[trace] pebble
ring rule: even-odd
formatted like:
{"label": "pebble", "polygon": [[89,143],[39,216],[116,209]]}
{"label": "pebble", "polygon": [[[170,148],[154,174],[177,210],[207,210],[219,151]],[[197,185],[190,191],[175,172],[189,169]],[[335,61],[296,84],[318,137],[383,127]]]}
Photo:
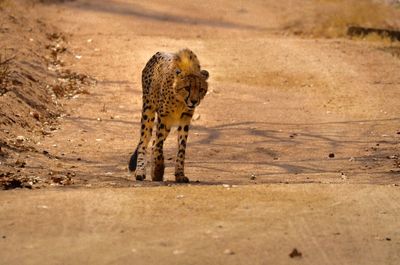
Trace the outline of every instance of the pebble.
{"label": "pebble", "polygon": [[302,253],[300,252],[299,252],[295,247],[289,255],[290,258],[294,258],[298,257],[298,258],[302,257]]}
{"label": "pebble", "polygon": [[224,252],[224,254],[229,255],[233,255],[236,253],[230,249],[225,249]]}
{"label": "pebble", "polygon": [[173,253],[175,255],[179,255],[184,253],[184,250],[174,250]]}
{"label": "pebble", "polygon": [[193,116],[192,120],[195,121],[200,119],[200,114],[196,113],[193,115]]}
{"label": "pebble", "polygon": [[36,112],[32,112],[31,110],[30,114],[31,116],[38,120],[40,119],[39,113],[35,111]]}
{"label": "pebble", "polygon": [[17,142],[22,142],[26,140],[27,139],[23,136],[17,136],[16,138]]}
{"label": "pebble", "polygon": [[330,158],[334,158],[335,156],[335,154],[333,153],[331,153],[327,156]]}

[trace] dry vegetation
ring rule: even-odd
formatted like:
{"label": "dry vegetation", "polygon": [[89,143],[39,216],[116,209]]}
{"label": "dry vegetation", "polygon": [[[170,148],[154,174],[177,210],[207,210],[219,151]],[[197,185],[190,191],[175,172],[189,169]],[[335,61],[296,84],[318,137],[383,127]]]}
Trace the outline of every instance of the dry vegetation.
{"label": "dry vegetation", "polygon": [[347,28],[354,25],[359,26],[366,27],[389,28],[396,29],[400,28],[400,9],[395,5],[391,5],[376,1],[370,0],[315,0],[317,3],[309,10],[306,18],[302,17],[297,21],[293,21],[287,25],[287,29],[291,30],[293,33],[301,35],[309,35],[317,37],[325,37],[329,38],[342,37],[346,37]]}
{"label": "dry vegetation", "polygon": [[[71,98],[77,94],[88,93],[88,85],[94,85],[95,80],[84,74],[75,72],[65,66],[65,62],[72,54],[67,48],[66,37],[54,27],[31,14],[26,16],[27,11],[23,6],[19,6],[14,2],[6,0],[0,0],[0,100],[0,188],[30,187],[37,182],[34,178],[25,174],[22,170],[26,164],[20,157],[28,155],[39,155],[44,159],[49,157],[48,153],[43,151],[38,144],[44,137],[54,131],[63,110],[61,100],[65,98]],[[65,183],[57,178],[52,177],[50,181],[58,183]],[[31,2],[27,4],[29,8]]]}
{"label": "dry vegetation", "polygon": [[13,57],[9,57],[9,58],[5,55],[0,54],[0,95],[2,95],[4,93],[7,81],[10,74],[10,62],[15,58]]}

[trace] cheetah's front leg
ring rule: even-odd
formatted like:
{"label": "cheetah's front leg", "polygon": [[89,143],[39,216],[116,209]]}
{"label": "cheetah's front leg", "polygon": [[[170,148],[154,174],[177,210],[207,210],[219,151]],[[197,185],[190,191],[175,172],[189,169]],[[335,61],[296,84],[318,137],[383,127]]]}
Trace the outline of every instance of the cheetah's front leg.
{"label": "cheetah's front leg", "polygon": [[163,119],[159,117],[157,120],[157,125],[156,138],[153,144],[153,151],[152,157],[153,155],[153,161],[151,171],[152,180],[155,181],[163,181],[164,170],[165,168],[164,162],[163,147],[164,142],[168,135],[170,131],[170,127]]}
{"label": "cheetah's front leg", "polygon": [[192,115],[186,115],[182,117],[182,119],[181,123],[178,128],[178,150],[176,159],[175,170],[175,176],[176,182],[183,183],[188,183],[189,179],[185,176],[184,172],[185,152],[186,148],[189,129],[191,119]]}

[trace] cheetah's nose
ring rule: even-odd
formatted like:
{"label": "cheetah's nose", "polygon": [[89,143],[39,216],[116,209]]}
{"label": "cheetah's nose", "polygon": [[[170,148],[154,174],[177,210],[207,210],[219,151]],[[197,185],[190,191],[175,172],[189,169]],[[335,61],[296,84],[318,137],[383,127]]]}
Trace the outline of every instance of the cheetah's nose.
{"label": "cheetah's nose", "polygon": [[198,101],[189,100],[191,101],[189,102],[193,105],[191,106],[196,106],[198,102]]}

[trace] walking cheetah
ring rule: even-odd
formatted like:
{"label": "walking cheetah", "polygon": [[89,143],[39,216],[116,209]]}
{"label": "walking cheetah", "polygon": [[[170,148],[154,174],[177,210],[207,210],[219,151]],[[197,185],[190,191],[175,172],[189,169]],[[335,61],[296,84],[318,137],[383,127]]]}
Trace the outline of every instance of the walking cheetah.
{"label": "walking cheetah", "polygon": [[143,103],[140,134],[140,140],[138,145],[129,162],[129,171],[135,171],[135,178],[140,181],[145,179],[146,165],[146,150],[151,137],[156,114],[157,114],[156,127],[156,137],[152,149],[152,157],[151,176],[153,181],[163,181],[164,169],[164,165],[163,144],[173,126],[178,126],[177,130],[178,138],[178,150],[176,158],[175,171],[175,181],[186,183],[190,180],[184,175],[184,168],[185,152],[190,123],[195,109],[206,94],[208,87],[207,80],[210,74],[205,70],[201,70],[199,61],[194,53],[188,49],[184,49],[176,53],[165,53],[157,52],[147,63],[142,72]]}

